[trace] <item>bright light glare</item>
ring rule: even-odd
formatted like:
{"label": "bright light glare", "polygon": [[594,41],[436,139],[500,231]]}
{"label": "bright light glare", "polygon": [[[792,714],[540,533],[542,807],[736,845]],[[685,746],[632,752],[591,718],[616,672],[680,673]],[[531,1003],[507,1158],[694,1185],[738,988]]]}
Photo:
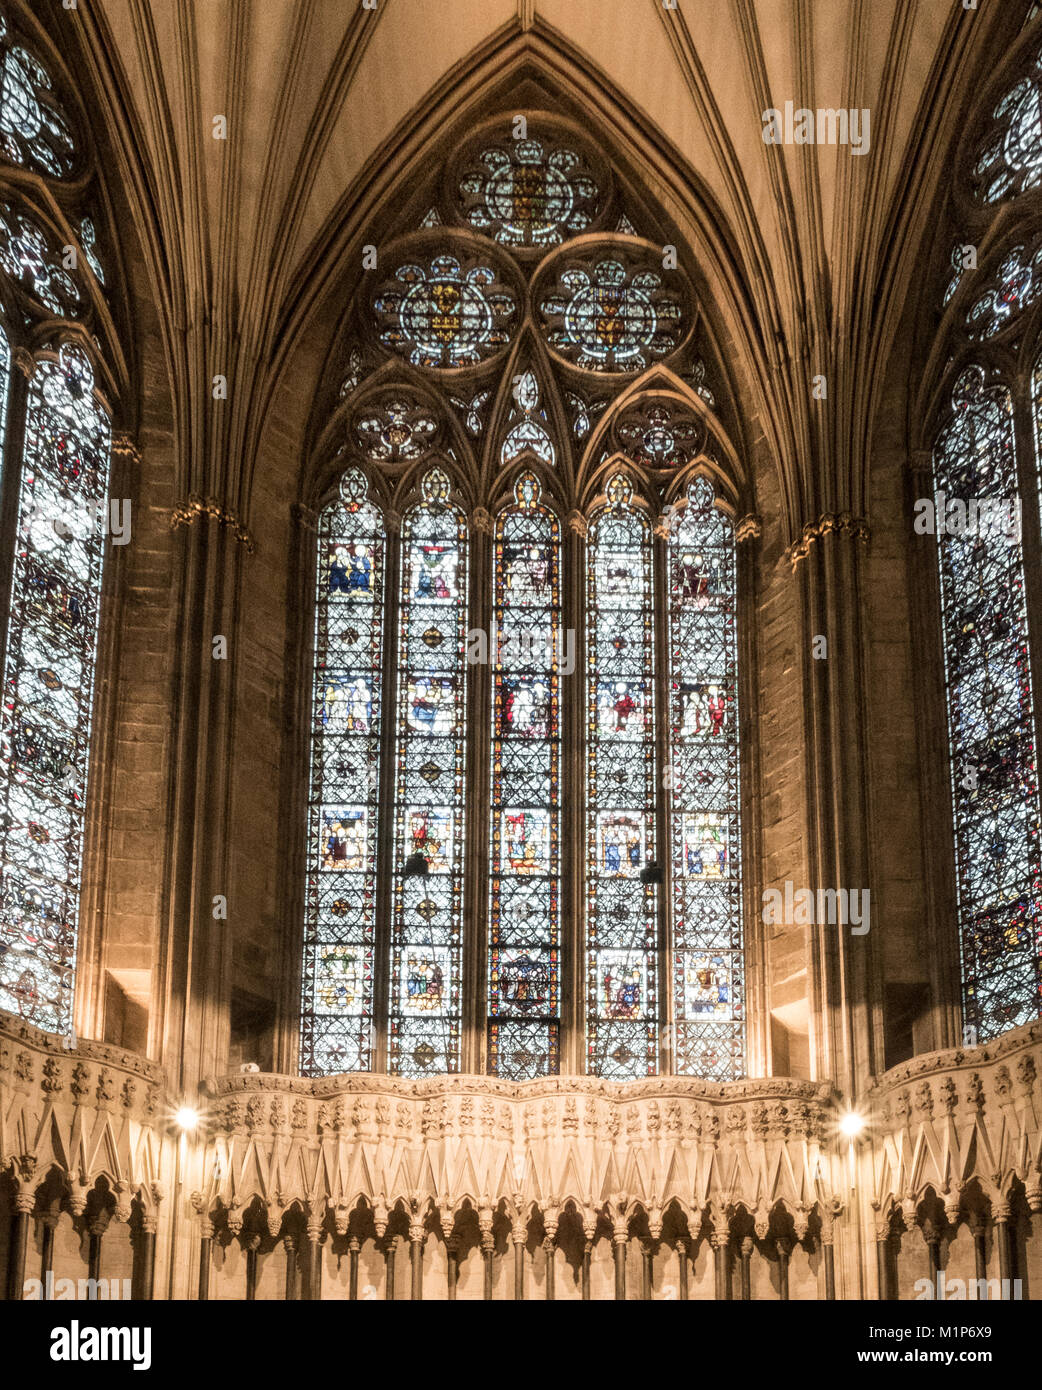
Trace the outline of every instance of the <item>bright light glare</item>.
{"label": "bright light glare", "polygon": [[842,1134],[851,1139],[855,1138],[863,1131],[866,1122],[863,1116],[856,1111],[850,1110],[841,1117],[839,1127]]}
{"label": "bright light glare", "polygon": [[178,1109],[174,1117],[175,1123],[179,1129],[186,1132],[195,1130],[199,1124],[200,1118],[198,1111],[190,1107],[184,1106]]}

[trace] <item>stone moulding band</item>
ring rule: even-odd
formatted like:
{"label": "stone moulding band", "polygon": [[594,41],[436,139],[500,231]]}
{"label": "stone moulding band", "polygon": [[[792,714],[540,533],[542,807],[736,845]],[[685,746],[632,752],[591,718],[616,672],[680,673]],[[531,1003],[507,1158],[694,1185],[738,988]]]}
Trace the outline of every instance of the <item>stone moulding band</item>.
{"label": "stone moulding band", "polygon": [[190,526],[202,517],[217,521],[220,525],[231,529],[237,542],[243,544],[247,552],[252,554],[255,549],[255,542],[250,532],[242,523],[238,513],[231,509],[223,507],[216,499],[211,497],[204,498],[192,493],[186,501],[177,504],[172,510],[170,526],[173,531],[181,526]]}
{"label": "stone moulding band", "polygon": [[788,548],[786,554],[793,569],[797,567],[798,563],[809,555],[811,544],[830,534],[842,535],[867,544],[870,538],[870,529],[866,519],[853,516],[849,511],[840,513],[822,513],[816,521],[805,524],[802,530],[800,539]]}

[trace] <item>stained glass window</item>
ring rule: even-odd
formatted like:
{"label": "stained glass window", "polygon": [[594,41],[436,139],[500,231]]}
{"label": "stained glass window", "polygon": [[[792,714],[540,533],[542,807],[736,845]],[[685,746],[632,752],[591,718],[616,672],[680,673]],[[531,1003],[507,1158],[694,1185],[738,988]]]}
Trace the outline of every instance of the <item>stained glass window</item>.
{"label": "stained glass window", "polygon": [[[957,908],[961,947],[965,1021],[981,1042],[1038,1016],[1040,1002],[1040,893],[1042,889],[1039,832],[1039,799],[1022,546],[1010,503],[1019,502],[1011,397],[1006,387],[986,388],[983,370],[972,366],[957,380],[952,397],[953,418],[938,437],[934,451],[935,507],[946,523],[938,532],[957,881]],[[977,501],[978,517],[968,528],[948,503]],[[980,502],[993,503],[989,521],[980,524]]]}
{"label": "stained glass window", "polygon": [[[665,1028],[679,1000],[677,1069],[721,1080],[744,1071],[733,533],[705,483],[685,496],[668,546],[653,539],[662,492],[697,474],[717,423],[700,404],[716,404],[694,342],[695,293],[683,269],[663,266],[664,230],[647,206],[636,207],[598,149],[547,113],[527,112],[527,133],[515,140],[513,119],[484,124],[456,148],[426,191],[410,191],[408,223],[345,325],[333,380],[334,416],[320,443],[326,465],[344,455],[354,502],[322,514],[303,1043],[306,1072],[377,1066],[416,1078],[460,1070],[474,1050],[463,1041],[484,1028],[484,1067],[512,1081],[554,1076],[567,1058],[609,1080],[654,1076],[673,1043]],[[373,574],[365,625],[331,589],[330,546],[363,546]],[[362,733],[342,723],[341,687],[361,682],[369,708]],[[354,657],[340,656],[331,623],[361,634]],[[665,361],[673,385],[633,383],[634,376]],[[391,689],[379,693],[381,623]],[[704,586],[688,596],[684,576],[704,573]],[[565,1047],[566,1014],[583,1032]],[[565,981],[580,989],[565,1011]]]}
{"label": "stained glass window", "polygon": [[547,429],[546,411],[541,406],[541,391],[536,375],[529,369],[516,376],[513,383],[512,404],[508,420],[508,430],[500,451],[500,460],[504,465],[513,461],[530,451],[544,464],[552,468],[556,461],[555,449]]}
{"label": "stained glass window", "polygon": [[67,347],[59,360],[39,363],[29,387],[18,513],[18,530],[4,671],[0,837],[0,1007],[17,1012],[47,1031],[67,1031],[70,1025],[83,841],[83,831],[109,468],[109,420],[94,398],[91,367],[81,352]]}
{"label": "stained glass window", "polygon": [[51,249],[43,232],[32,218],[16,211],[8,204],[0,203],[0,264],[15,283],[20,285],[55,316],[74,316],[81,307],[81,297],[75,282],[60,264],[57,252]]}
{"label": "stained glass window", "polygon": [[362,452],[372,461],[392,464],[417,460],[428,453],[437,436],[437,423],[429,409],[397,394],[372,403],[356,417],[354,428],[356,440]]}
{"label": "stained glass window", "polygon": [[700,478],[692,485],[669,539],[670,749],[672,896],[672,958],[676,1072],[722,1081],[734,1079],[744,1072],[744,987],[738,744],[735,545],[732,525],[717,507],[710,483]]}
{"label": "stained glass window", "polygon": [[67,176],[74,168],[74,144],[68,123],[56,99],[49,76],[40,64],[23,48],[11,42],[6,21],[0,16],[0,153],[10,162],[56,177]]}
{"label": "stained glass window", "polygon": [[399,624],[396,817],[392,876],[394,885],[390,1003],[389,1070],[416,1077],[460,1070],[464,853],[467,584],[467,531],[463,514],[448,501],[450,483],[441,469],[432,469],[423,482],[423,503],[406,514],[402,531],[402,586]]}
{"label": "stained glass window", "polygon": [[654,1074],[658,1065],[657,974],[657,888],[648,867],[656,860],[656,809],[657,803],[654,618],[651,526],[632,502],[631,484],[619,475],[607,485],[608,505],[590,527],[587,555],[587,863],[586,890],[587,950],[587,1067],[591,1073],[616,1080]]}
{"label": "stained glass window", "polygon": [[1042,280],[1042,246],[1028,256],[1023,245],[1018,245],[1008,252],[981,295],[974,300],[967,313],[966,322],[969,337],[976,340],[985,340],[994,336],[1012,323],[1016,316],[1037,298]]}
{"label": "stained glass window", "polygon": [[305,1074],[369,1069],[372,1055],[373,977],[384,607],[385,537],[381,515],[369,499],[367,482],[361,470],[352,467],[342,477],[339,498],[324,509],[319,520],[312,731],[312,762],[309,804],[301,1066]]}
{"label": "stained glass window", "polygon": [[426,262],[400,265],[392,282],[384,286],[373,301],[382,345],[420,367],[452,368],[479,363],[509,343],[518,309],[516,295],[501,282],[491,264],[479,263],[468,265],[457,256],[443,253]]}
{"label": "stained glass window", "polygon": [[591,265],[570,266],[558,272],[556,286],[542,297],[539,305],[549,345],[569,361],[587,370],[618,373],[639,371],[674,351],[680,342],[683,311],[678,289],[671,289],[667,273],[635,260],[629,262],[611,255]]}
{"label": "stained glass window", "polygon": [[1030,71],[1013,84],[996,106],[973,170],[972,181],[977,199],[984,203],[994,203],[1039,186],[1042,181],[1042,114],[1040,110],[1040,87],[1042,83],[1042,52],[1033,59]]}
{"label": "stained glass window", "polygon": [[86,217],[81,220],[80,227],[80,238],[83,252],[95,276],[100,284],[105,285],[105,275],[103,266],[97,253],[96,238],[96,232],[92,220]]}
{"label": "stained glass window", "polygon": [[704,360],[697,358],[689,372],[683,374],[683,379],[689,383],[703,400],[713,409],[716,405],[716,400],[714,395],[707,385],[707,371]]}
{"label": "stained glass window", "polygon": [[560,664],[562,648],[560,522],[541,501],[537,478],[525,472],[515,486],[515,503],[497,516],[494,541],[494,653],[490,653],[493,674],[489,966],[489,1068],[494,1074],[518,1080],[555,1073],[559,1068],[560,996],[559,948],[560,840]]}
{"label": "stained glass window", "polygon": [[658,471],[669,471],[690,463],[698,456],[706,437],[705,427],[688,409],[679,408],[673,403],[653,398],[625,412],[615,427],[615,436],[630,459],[647,469]]}
{"label": "stained glass window", "polygon": [[559,244],[564,237],[586,232],[604,200],[598,181],[585,156],[562,144],[551,149],[544,140],[531,139],[511,140],[483,149],[470,163],[459,183],[459,203],[462,214],[471,226],[510,247],[548,249]]}
{"label": "stained glass window", "polygon": [[449,397],[450,402],[462,416],[468,434],[475,438],[481,435],[484,428],[484,413],[491,397],[491,391],[486,389],[476,393],[468,399],[462,399],[454,395]]}

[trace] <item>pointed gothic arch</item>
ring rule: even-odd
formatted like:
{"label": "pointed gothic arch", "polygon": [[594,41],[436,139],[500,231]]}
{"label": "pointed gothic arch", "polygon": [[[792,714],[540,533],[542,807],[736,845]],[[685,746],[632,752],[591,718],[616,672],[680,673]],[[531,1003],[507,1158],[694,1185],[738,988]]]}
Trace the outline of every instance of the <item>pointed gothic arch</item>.
{"label": "pointed gothic arch", "polygon": [[[314,749],[312,813],[366,826],[366,854],[333,856],[310,834],[305,943],[304,1071],[386,1068],[414,1076],[479,1069],[518,1079],[579,1069],[620,1079],[672,1069],[721,1080],[745,1073],[740,796],[737,754],[737,572],[732,521],[750,510],[750,480],[722,417],[734,417],[718,362],[706,367],[699,337],[704,316],[693,282],[636,224],[653,225],[578,127],[551,109],[529,109],[519,140],[505,107],[441,167],[430,163],[344,316],[312,435],[315,446],[304,486],[321,505],[342,477],[356,479],[380,515],[381,631],[400,633],[395,660],[386,647],[370,675],[344,669],[343,682],[381,689],[382,727],[359,720],[378,790],[347,813],[320,787],[329,756]],[[347,977],[335,922],[321,904],[355,873],[368,916]],[[443,482],[418,580],[412,517],[435,471]],[[319,558],[320,631],[350,580]],[[458,642],[463,621],[469,652],[443,662],[445,603],[452,601]],[[341,1048],[362,1001],[373,1026],[366,1047]],[[602,537],[639,531],[633,574]],[[351,541],[347,527],[340,540],[376,572],[375,532]],[[643,786],[609,792],[636,753],[645,769]],[[633,895],[645,902],[639,950],[628,945]],[[334,622],[314,679],[333,684]],[[315,684],[316,711],[326,718],[329,692]],[[438,514],[457,539],[433,535]],[[694,883],[677,917],[681,881]],[[670,637],[688,603],[695,616]]]}

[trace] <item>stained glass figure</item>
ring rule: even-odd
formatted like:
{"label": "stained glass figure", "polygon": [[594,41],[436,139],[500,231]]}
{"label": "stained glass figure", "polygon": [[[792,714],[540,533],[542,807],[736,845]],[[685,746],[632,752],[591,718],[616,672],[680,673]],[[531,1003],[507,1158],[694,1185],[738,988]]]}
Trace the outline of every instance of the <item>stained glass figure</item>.
{"label": "stained glass figure", "polygon": [[[965,1021],[982,1042],[1039,1014],[1042,869],[1039,835],[1039,799],[1022,546],[1012,526],[991,525],[938,529],[957,880],[957,908],[961,947]],[[986,388],[982,369],[972,366],[959,377],[952,395],[953,417],[937,438],[934,450],[935,503],[942,518],[949,513],[947,499],[991,499],[999,508],[1019,498],[1010,394],[1005,387]]]}
{"label": "stained glass figure", "polygon": [[11,163],[54,177],[64,177],[72,172],[75,164],[75,147],[70,127],[53,90],[51,79],[43,67],[22,47],[12,42],[6,21],[0,18],[0,154]]}
{"label": "stained glass figure", "polygon": [[972,184],[977,201],[987,204],[1014,197],[1029,189],[1037,188],[1042,180],[1042,112],[1040,108],[1040,87],[1042,83],[1042,52],[1034,57],[1029,73],[1021,78],[1008,90],[997,104],[982,140],[982,147],[972,171]]}
{"label": "stained glass figure", "polygon": [[371,1063],[373,1008],[373,974],[382,690],[381,666],[384,614],[385,535],[382,517],[368,497],[368,484],[362,471],[352,467],[342,477],[339,497],[321,511],[318,532],[314,680],[301,1047],[301,1070],[310,1075],[369,1070]]}
{"label": "stained glass figure", "polygon": [[673,402],[652,398],[625,411],[615,426],[616,439],[629,458],[643,468],[659,471],[668,471],[687,465],[697,457],[705,441],[706,433],[703,424],[692,412]]}
{"label": "stained glass figure", "polygon": [[459,1071],[460,1065],[465,796],[467,580],[467,523],[461,511],[449,502],[449,480],[440,469],[432,469],[423,481],[423,502],[405,515],[402,531],[402,578],[398,656],[399,673],[394,843],[392,877],[394,888],[391,957],[389,1070],[412,1077]]}
{"label": "stained glass figure", "polygon": [[438,423],[429,408],[394,392],[368,404],[354,420],[355,437],[359,447],[366,457],[375,462],[391,464],[414,461],[425,456],[432,447],[438,432]]}
{"label": "stained glass figure", "polygon": [[489,966],[489,1071],[516,1081],[556,1073],[559,1068],[560,996],[559,963],[560,823],[560,670],[562,649],[559,520],[541,500],[538,480],[528,472],[517,480],[514,503],[497,516],[494,540],[494,623],[492,741]]}
{"label": "stained glass figure", "polygon": [[379,291],[373,302],[382,344],[415,365],[430,368],[453,368],[480,363],[507,344],[519,310],[514,292],[502,283],[491,264],[466,265],[454,255],[442,254],[423,263],[401,264],[392,280]]}
{"label": "stained glass figure", "polygon": [[71,1023],[91,720],[108,491],[110,427],[107,415],[94,399],[91,365],[81,351],[66,347],[59,360],[39,362],[29,385],[18,513],[18,527],[4,672],[0,838],[0,1005],[47,1031],[67,1033]]}
{"label": "stained glass figure", "polygon": [[701,477],[693,483],[669,539],[670,736],[672,903],[672,969],[676,1041],[675,1071],[717,1081],[735,1080],[744,1073],[744,977],[741,878],[736,619],[736,562],[733,526],[714,504],[713,488]]}
{"label": "stained glass figure", "polygon": [[619,1080],[654,1074],[658,1068],[657,939],[657,888],[653,882],[641,882],[641,872],[656,859],[655,807],[657,802],[654,621],[651,525],[632,502],[632,487],[624,476],[615,476],[607,486],[608,505],[591,524],[587,544],[587,952],[587,1069],[593,1074]]}
{"label": "stained glass figure", "polygon": [[469,164],[459,182],[459,208],[469,225],[509,247],[548,250],[566,237],[586,231],[604,203],[603,194],[588,160],[575,149],[534,138],[519,140],[509,139],[484,149]]}
{"label": "stained glass figure", "polygon": [[538,304],[548,344],[569,361],[590,371],[621,373],[637,372],[674,351],[681,340],[683,315],[679,286],[672,287],[670,274],[640,263],[608,256],[589,266],[572,265],[559,272],[556,287],[545,293]]}
{"label": "stained glass figure", "polygon": [[556,460],[554,445],[548,432],[546,411],[541,406],[541,390],[535,374],[529,369],[517,375],[513,382],[512,403],[507,422],[507,433],[500,451],[500,463],[505,465],[518,459],[527,453],[533,453],[545,466],[554,467]]}
{"label": "stained glass figure", "polygon": [[47,238],[36,222],[27,214],[19,212],[6,203],[0,203],[0,265],[10,278],[41,303],[52,315],[73,317],[81,308],[81,297],[75,282],[60,264],[59,254],[49,246]]}
{"label": "stained glass figure", "polygon": [[1029,255],[1022,244],[1014,247],[1004,258],[981,295],[974,300],[966,314],[966,325],[969,337],[976,340],[989,339],[1008,327],[1021,312],[1037,298],[1042,280],[1042,246]]}

